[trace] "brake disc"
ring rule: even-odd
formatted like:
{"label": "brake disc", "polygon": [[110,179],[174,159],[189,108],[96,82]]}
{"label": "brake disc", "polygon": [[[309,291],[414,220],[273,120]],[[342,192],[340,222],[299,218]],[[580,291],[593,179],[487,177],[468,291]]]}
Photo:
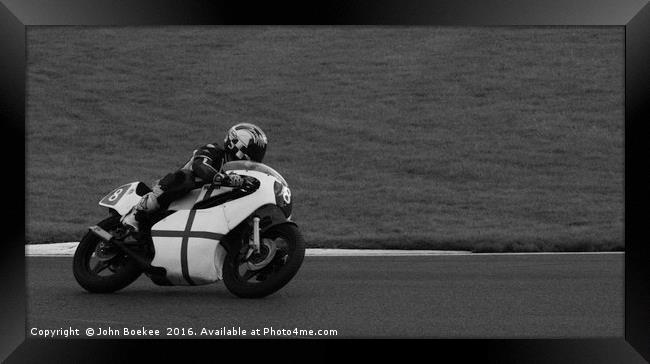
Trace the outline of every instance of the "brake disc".
{"label": "brake disc", "polygon": [[267,239],[263,239],[260,245],[260,253],[254,253],[251,255],[246,263],[248,270],[258,270],[263,268],[269,264],[273,259],[277,251],[277,247],[274,240]]}

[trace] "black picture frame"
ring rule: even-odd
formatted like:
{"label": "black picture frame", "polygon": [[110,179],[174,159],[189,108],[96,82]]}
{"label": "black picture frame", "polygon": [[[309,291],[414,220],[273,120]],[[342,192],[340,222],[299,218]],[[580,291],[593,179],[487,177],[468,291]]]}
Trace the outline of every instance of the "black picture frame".
{"label": "black picture frame", "polygon": [[[25,188],[24,165],[19,164],[25,160],[26,27],[67,25],[90,26],[273,24],[392,25],[444,25],[467,26],[515,25],[532,26],[557,25],[612,25],[625,26],[625,336],[620,338],[554,340],[514,339],[404,341],[400,353],[422,348],[435,357],[450,355],[453,359],[480,358],[485,362],[565,362],[569,363],[636,362],[650,361],[650,263],[650,250],[641,232],[648,214],[645,208],[648,204],[647,146],[644,142],[643,123],[650,120],[650,5],[644,0],[584,0],[548,1],[466,0],[404,1],[400,0],[242,3],[196,0],[177,1],[157,0],[133,0],[129,1],[87,0],[48,1],[40,0],[0,0],[0,111],[3,129],[2,158],[5,170],[3,174],[4,190],[10,198],[11,213],[3,217],[5,237],[0,260],[0,275],[3,279],[0,336],[0,358],[13,362],[124,361],[144,352],[149,359],[164,358],[169,353],[179,351],[193,355],[236,346],[255,346],[263,351],[272,348],[267,341],[221,340],[215,344],[213,340],[52,340],[25,338],[26,303],[24,243],[25,231]],[[307,350],[318,353],[320,358],[342,356],[340,351],[323,349],[341,345],[353,350],[368,350],[380,355],[394,353],[393,345],[376,344],[376,340],[328,340],[298,340]],[[287,350],[297,341],[272,340],[274,346]]]}

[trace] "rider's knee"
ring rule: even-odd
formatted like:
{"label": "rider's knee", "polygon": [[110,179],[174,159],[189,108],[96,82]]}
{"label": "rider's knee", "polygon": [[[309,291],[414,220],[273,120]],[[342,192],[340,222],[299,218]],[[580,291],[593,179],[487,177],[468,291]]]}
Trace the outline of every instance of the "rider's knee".
{"label": "rider's knee", "polygon": [[187,189],[189,185],[193,182],[193,178],[191,172],[186,170],[179,170],[168,174],[162,178],[158,184],[160,189],[165,192],[168,192],[178,190]]}

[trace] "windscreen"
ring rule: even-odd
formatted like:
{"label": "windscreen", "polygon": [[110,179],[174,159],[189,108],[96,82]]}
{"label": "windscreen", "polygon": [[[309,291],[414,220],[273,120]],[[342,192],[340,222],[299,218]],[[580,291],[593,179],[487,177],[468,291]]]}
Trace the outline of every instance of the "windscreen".
{"label": "windscreen", "polygon": [[278,179],[283,185],[288,186],[287,182],[284,179],[279,173],[272,168],[262,163],[255,162],[251,161],[231,161],[224,164],[222,168],[224,171],[239,170],[251,170],[269,174]]}

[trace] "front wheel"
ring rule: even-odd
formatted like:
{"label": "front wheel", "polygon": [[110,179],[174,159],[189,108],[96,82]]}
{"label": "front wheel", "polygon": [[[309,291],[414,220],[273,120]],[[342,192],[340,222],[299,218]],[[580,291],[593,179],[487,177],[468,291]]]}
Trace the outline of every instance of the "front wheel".
{"label": "front wheel", "polygon": [[[86,290],[93,293],[110,293],[126,287],[138,278],[142,272],[137,263],[117,247],[106,243],[89,231],[80,242],[75,252],[73,260],[73,271],[76,281]],[[120,216],[116,215],[107,218],[96,225],[109,232],[113,232],[120,227]]]}
{"label": "front wheel", "polygon": [[260,298],[272,294],[284,286],[295,276],[303,261],[305,252],[305,243],[301,233],[295,225],[289,224],[282,224],[274,227],[262,234],[260,238],[260,252],[251,254],[246,243],[239,249],[233,249],[226,256],[223,267],[223,277],[224,283],[230,292],[239,297],[246,298]]}

